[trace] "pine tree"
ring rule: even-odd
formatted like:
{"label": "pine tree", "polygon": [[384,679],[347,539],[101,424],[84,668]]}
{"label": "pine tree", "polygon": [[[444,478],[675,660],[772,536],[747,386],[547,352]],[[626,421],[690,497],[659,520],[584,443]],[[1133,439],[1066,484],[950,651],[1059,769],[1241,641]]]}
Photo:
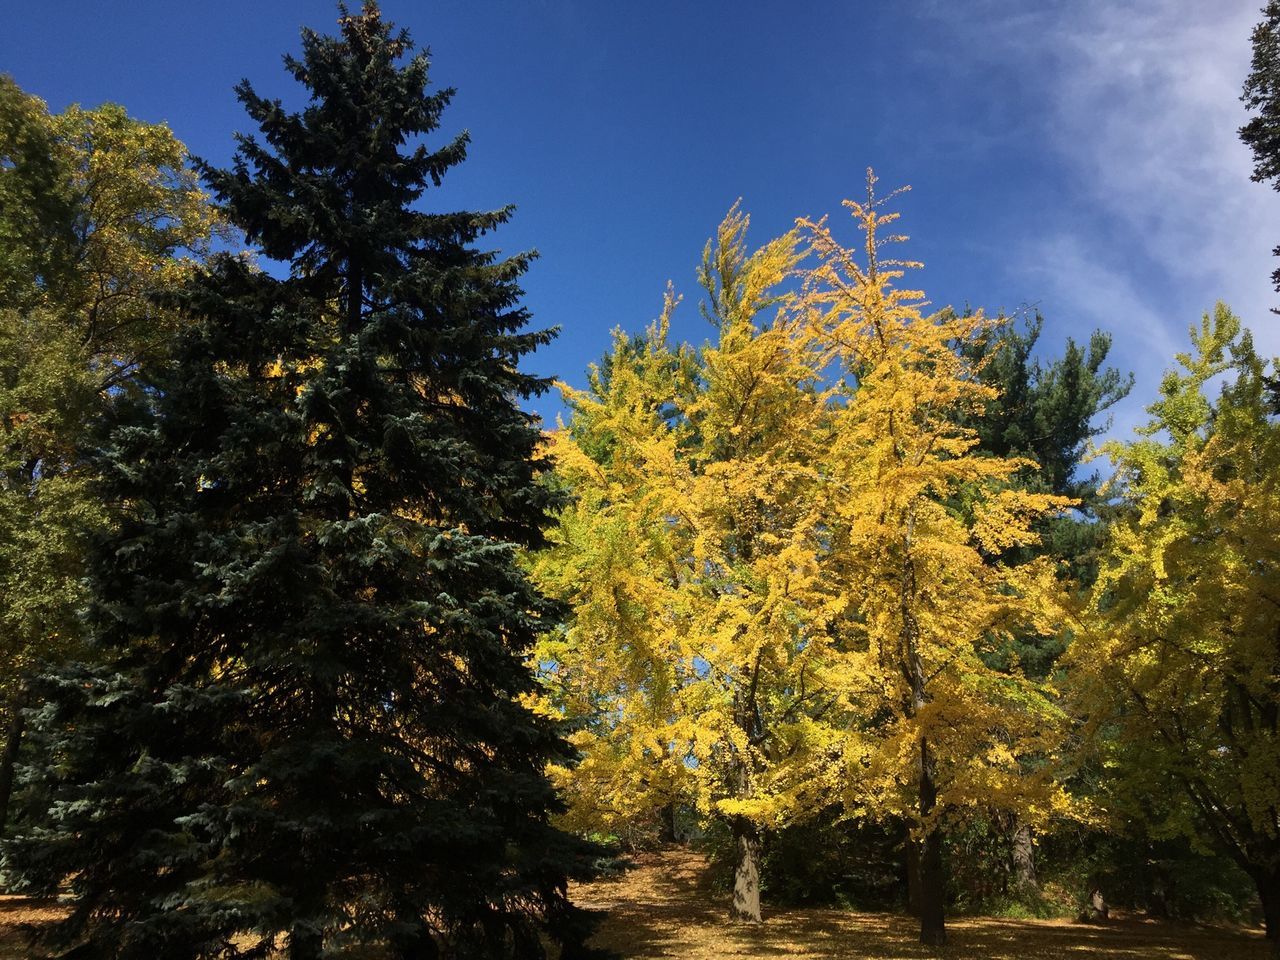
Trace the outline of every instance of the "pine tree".
{"label": "pine tree", "polygon": [[228,217],[263,254],[290,267],[281,279],[225,254],[179,298],[196,322],[170,366],[154,371],[155,390],[120,415],[103,454],[111,501],[120,505],[120,532],[102,546],[95,567],[94,642],[110,666],[53,676],[39,728],[54,764],[40,773],[52,797],[51,826],[11,844],[10,863],[37,889],[70,876],[77,907],[57,933],[65,943],[87,938],[97,956],[116,958],[258,957],[285,947],[291,960],[310,960],[367,944],[395,957],[542,957],[547,939],[577,949],[584,927],[566,897],[566,880],[591,850],[549,825],[559,805],[544,768],[569,756],[557,728],[524,704],[533,682],[524,658],[557,609],[529,585],[516,551],[538,546],[557,495],[543,483],[537,424],[517,405],[546,384],[517,370],[520,359],[552,335],[528,331],[518,282],[530,255],[502,258],[473,246],[511,213],[425,212],[417,203],[465,154],[465,134],[433,150],[417,139],[436,130],[452,90],[428,91],[428,61],[368,3],[358,16],[344,10],[337,38],[303,31],[302,56],[284,60],[311,100],[296,114],[242,84],[236,90],[262,137],[242,136],[233,168],[203,170]]}
{"label": "pine tree", "polygon": [[[998,457],[1023,457],[1034,461],[1036,468],[1021,470],[1013,480],[1033,492],[1045,492],[1073,498],[1075,508],[1037,520],[1040,543],[1006,550],[1000,558],[1003,563],[1021,563],[1038,555],[1048,555],[1069,566],[1073,587],[1083,590],[1093,582],[1098,555],[1106,535],[1105,502],[1097,472],[1084,467],[1091,440],[1102,434],[1108,425],[1100,416],[1128,394],[1133,378],[1105,365],[1111,344],[1111,336],[1095,329],[1084,348],[1069,336],[1059,356],[1045,362],[1036,356],[1044,321],[1038,313],[1023,325],[1008,317],[998,317],[987,337],[956,344],[975,367],[979,381],[996,389],[996,395],[985,402],[979,415],[961,418],[976,433],[979,451]],[[995,812],[990,823],[1007,847],[1006,869],[1014,893],[1035,900],[1039,890],[1031,826],[1016,814]],[[1066,627],[1052,634],[1012,634],[1005,647],[988,652],[986,661],[996,668],[1015,663],[1030,676],[1043,678],[1052,672],[1071,635]]]}
{"label": "pine tree", "polygon": [[[1244,84],[1241,99],[1254,115],[1239,131],[1241,139],[1250,149],[1254,158],[1254,167],[1251,178],[1254,182],[1270,182],[1274,189],[1280,190],[1280,0],[1268,0],[1262,10],[1263,18],[1255,27],[1251,36],[1252,48],[1251,68]],[[1272,273],[1273,286],[1280,291],[1280,267]],[[1273,250],[1273,255],[1280,256],[1280,245]],[[1271,312],[1280,312],[1276,307]]]}

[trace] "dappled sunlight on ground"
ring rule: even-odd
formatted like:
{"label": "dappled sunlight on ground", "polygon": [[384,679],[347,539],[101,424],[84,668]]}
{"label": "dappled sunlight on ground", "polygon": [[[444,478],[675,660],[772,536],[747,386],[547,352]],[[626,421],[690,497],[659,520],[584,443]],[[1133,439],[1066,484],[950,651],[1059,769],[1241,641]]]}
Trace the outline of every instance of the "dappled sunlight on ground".
{"label": "dappled sunlight on ground", "polygon": [[[1266,960],[1270,955],[1259,931],[1158,923],[1130,918],[1093,926],[1062,921],[1010,920],[966,917],[948,920],[950,944],[937,954],[917,944],[915,921],[902,915],[821,909],[767,910],[765,922],[757,927],[728,921],[728,895],[709,888],[705,859],[687,850],[637,855],[634,869],[621,876],[575,887],[574,898],[584,907],[607,912],[594,943],[613,949],[628,960],[659,958],[694,960],[793,958],[806,960],[912,960],[934,956],[988,960]],[[26,960],[31,956],[20,925],[48,923],[65,911],[54,903],[0,896],[0,960]]]}
{"label": "dappled sunlight on ground", "polygon": [[0,895],[0,960],[24,960],[31,955],[22,928],[28,924],[41,924],[50,922],[65,914],[66,910],[51,902],[34,901],[20,897]]}
{"label": "dappled sunlight on ground", "polygon": [[897,915],[816,909],[766,911],[766,921],[757,927],[730,923],[727,895],[708,888],[705,862],[698,854],[677,850],[635,856],[635,868],[622,876],[579,886],[573,895],[582,906],[608,912],[594,942],[630,958],[676,958],[692,960],[732,957],[768,958],[787,957],[808,960],[902,960],[935,956],[992,960],[1235,960],[1265,960],[1270,954],[1260,932],[1125,920],[1093,925],[1056,921],[959,918],[948,921],[949,945],[938,954],[916,943],[917,929],[913,919]]}

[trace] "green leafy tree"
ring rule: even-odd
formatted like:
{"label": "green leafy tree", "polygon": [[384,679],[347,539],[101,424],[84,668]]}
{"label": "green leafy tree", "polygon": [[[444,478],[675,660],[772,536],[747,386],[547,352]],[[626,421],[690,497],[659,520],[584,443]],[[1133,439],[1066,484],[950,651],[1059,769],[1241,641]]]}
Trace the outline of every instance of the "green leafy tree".
{"label": "green leafy tree", "polygon": [[69,876],[76,907],[54,936],[65,943],[87,938],[98,956],[116,958],[262,957],[282,948],[292,960],[310,960],[372,945],[394,957],[542,957],[549,939],[575,951],[585,929],[566,897],[566,880],[592,850],[549,825],[560,806],[544,770],[569,756],[557,727],[524,704],[534,685],[524,657],[557,610],[531,587],[516,550],[538,546],[556,496],[541,483],[540,431],[517,403],[546,387],[517,364],[552,334],[528,331],[518,281],[530,257],[503,258],[475,247],[510,211],[427,213],[417,203],[465,155],[465,135],[433,149],[417,138],[435,131],[451,90],[428,92],[428,61],[368,3],[331,38],[304,31],[301,57],[285,63],[311,97],[296,114],[241,83],[237,93],[263,137],[242,136],[232,169],[204,169],[229,218],[264,253],[290,267],[281,280],[224,254],[180,298],[196,325],[180,339],[174,363],[154,370],[155,392],[120,410],[104,459],[111,502],[122,504],[118,530],[96,554],[93,651],[108,665],[53,676],[39,731],[57,764],[32,774],[53,797],[50,825],[10,844],[10,862],[30,886],[48,891]]}
{"label": "green leafy tree", "polygon": [[[1156,798],[1133,805],[1161,814],[1149,826],[1154,835],[1184,834],[1219,849],[1255,881],[1263,906],[1268,937],[1280,955],[1280,649],[1275,608],[1280,601],[1280,429],[1268,407],[1264,366],[1238,319],[1222,304],[1191,331],[1192,350],[1178,355],[1180,369],[1167,372],[1139,439],[1104,447],[1118,469],[1114,490],[1126,511],[1111,527],[1085,630],[1067,654],[1081,705],[1101,737],[1099,747],[1119,798]],[[1215,402],[1206,394],[1212,382],[1227,376]]]}
{"label": "green leafy tree", "polygon": [[0,299],[10,309],[39,300],[37,281],[52,289],[72,269],[75,213],[70,180],[70,159],[57,138],[53,119],[42,101],[24,92],[11,77],[0,73]]}
{"label": "green leafy tree", "polygon": [[[1101,416],[1129,392],[1133,379],[1106,365],[1112,338],[1095,330],[1084,347],[1069,337],[1060,355],[1045,361],[1036,356],[1044,321],[1039,313],[1024,324],[1002,316],[985,338],[956,345],[977,367],[979,380],[997,391],[978,415],[968,418],[981,450],[997,457],[1022,457],[1035,463],[1011,479],[1025,489],[1072,498],[1075,508],[1039,520],[1040,542],[1003,552],[1004,563],[1019,563],[1047,554],[1066,566],[1076,589],[1092,583],[1096,557],[1106,532],[1105,507],[1097,473],[1085,467],[1090,441],[1102,434],[1108,424]],[[1039,886],[1031,827],[1019,817],[994,812],[986,826],[1006,855],[1001,886],[1020,896],[1035,899]],[[1067,632],[1012,634],[1005,646],[989,655],[992,664],[1015,664],[1034,677],[1048,677],[1066,646]]]}
{"label": "green leafy tree", "polygon": [[181,321],[176,311],[160,305],[153,295],[187,277],[215,227],[215,215],[190,166],[184,147],[165,126],[140,123],[114,104],[87,111],[75,106],[58,115],[0,75],[0,597],[0,712],[6,714],[0,764],[0,832],[6,822],[14,759],[22,740],[25,679],[36,665],[49,665],[71,652],[80,634],[86,538],[103,529],[108,519],[82,451],[89,423],[132,386],[140,360],[163,352]]}

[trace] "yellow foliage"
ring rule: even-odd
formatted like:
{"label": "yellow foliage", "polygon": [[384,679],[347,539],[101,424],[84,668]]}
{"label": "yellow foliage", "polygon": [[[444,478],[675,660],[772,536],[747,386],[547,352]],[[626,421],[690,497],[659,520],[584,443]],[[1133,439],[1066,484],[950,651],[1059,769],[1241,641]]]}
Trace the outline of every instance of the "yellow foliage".
{"label": "yellow foliage", "polygon": [[[893,285],[912,264],[881,258],[882,228],[896,218],[871,197],[848,205],[866,234],[865,259],[840,246],[825,222],[810,222],[748,255],[745,217],[735,205],[704,252],[700,276],[715,340],[699,350],[669,344],[670,319],[680,300],[669,288],[660,318],[640,338],[619,334],[584,391],[563,388],[573,416],[549,439],[560,479],[574,496],[534,568],[542,586],[570,606],[572,618],[536,652],[550,702],[580,729],[581,767],[556,771],[580,829],[608,830],[678,800],[731,823],[764,830],[843,801],[852,815],[899,817],[931,830],[945,813],[978,807],[1017,811],[1034,824],[1065,814],[1069,800],[1054,776],[1065,721],[1052,684],[1028,680],[1015,665],[987,662],[1013,632],[1056,632],[1063,617],[1057,569],[1045,559],[1011,567],[992,560],[997,553],[1036,543],[1035,522],[1071,505],[1065,498],[1027,492],[1012,481],[1030,462],[980,455],[970,423],[994,393],[958,346],[982,337],[991,325],[983,315],[922,314],[922,294]],[[917,782],[923,756],[938,787],[938,802],[923,810]]]}
{"label": "yellow foliage", "polygon": [[744,243],[748,219],[734,206],[707,247],[700,274],[717,340],[700,351],[668,344],[670,316],[680,300],[668,289],[661,318],[639,339],[617,334],[610,357],[592,371],[589,391],[564,390],[574,417],[551,441],[559,475],[577,498],[561,518],[553,549],[536,562],[542,585],[571,604],[575,616],[563,634],[547,638],[537,657],[549,674],[550,694],[566,715],[590,725],[578,741],[585,762],[563,778],[576,807],[602,828],[676,799],[708,813],[770,825],[804,810],[834,751],[837,692],[821,681],[836,659],[825,625],[840,607],[822,590],[822,535],[814,505],[827,396],[817,389],[821,357],[790,310],[794,298],[782,289],[801,257],[797,234],[787,234],[748,256]]}
{"label": "yellow foliage", "polygon": [[[808,325],[839,369],[841,402],[833,406],[822,470],[828,488],[819,519],[830,541],[824,562],[829,589],[843,597],[846,613],[832,624],[849,652],[850,710],[861,719],[866,744],[860,765],[847,768],[845,794],[855,806],[931,828],[949,811],[976,806],[1017,811],[1034,823],[1067,809],[1067,796],[1042,762],[1056,751],[1064,729],[1052,686],[1025,678],[1016,666],[995,668],[988,660],[1011,631],[1053,633],[1063,614],[1056,572],[1047,559],[1012,567],[990,559],[1007,548],[1037,543],[1034,521],[1071,506],[1066,498],[1027,492],[1009,484],[1027,461],[980,454],[975,433],[965,427],[994,395],[959,345],[983,337],[993,324],[982,314],[924,313],[923,293],[894,285],[917,263],[883,258],[882,247],[903,238],[883,234],[898,215],[883,212],[869,173],[867,201],[845,203],[864,234],[863,255],[840,245],[825,221],[801,221],[821,261],[807,277],[803,306]],[[926,798],[923,776],[938,798]],[[1029,774],[1033,759],[1044,773]]]}

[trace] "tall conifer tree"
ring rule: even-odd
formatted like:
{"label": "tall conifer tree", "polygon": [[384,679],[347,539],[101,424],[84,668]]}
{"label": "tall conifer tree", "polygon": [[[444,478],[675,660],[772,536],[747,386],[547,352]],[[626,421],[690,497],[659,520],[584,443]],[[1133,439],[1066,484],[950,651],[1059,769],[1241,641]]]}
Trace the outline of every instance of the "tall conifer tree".
{"label": "tall conifer tree", "polygon": [[510,211],[433,213],[415,205],[465,154],[465,134],[433,150],[415,141],[436,130],[452,90],[428,91],[428,61],[368,3],[357,16],[344,9],[337,38],[304,31],[301,58],[284,60],[311,100],[297,113],[241,84],[236,90],[262,137],[242,136],[232,169],[203,169],[228,216],[265,255],[290,267],[281,279],[225,255],[180,296],[196,322],[168,369],[154,371],[153,398],[115,426],[105,450],[112,501],[122,504],[120,533],[102,547],[96,566],[95,638],[111,667],[59,675],[40,727],[57,765],[43,772],[54,799],[51,828],[11,844],[11,863],[35,887],[71,875],[78,906],[59,934],[107,958],[263,957],[285,947],[292,960],[336,955],[350,945],[376,945],[390,957],[541,957],[548,940],[576,946],[582,927],[566,896],[566,879],[589,851],[548,824],[559,803],[543,772],[568,752],[555,727],[522,704],[533,683],[523,658],[554,609],[524,578],[515,550],[539,545],[555,495],[540,482],[539,430],[516,402],[545,388],[517,364],[552,333],[527,331],[518,280],[530,259],[477,251],[474,242],[508,219]]}

